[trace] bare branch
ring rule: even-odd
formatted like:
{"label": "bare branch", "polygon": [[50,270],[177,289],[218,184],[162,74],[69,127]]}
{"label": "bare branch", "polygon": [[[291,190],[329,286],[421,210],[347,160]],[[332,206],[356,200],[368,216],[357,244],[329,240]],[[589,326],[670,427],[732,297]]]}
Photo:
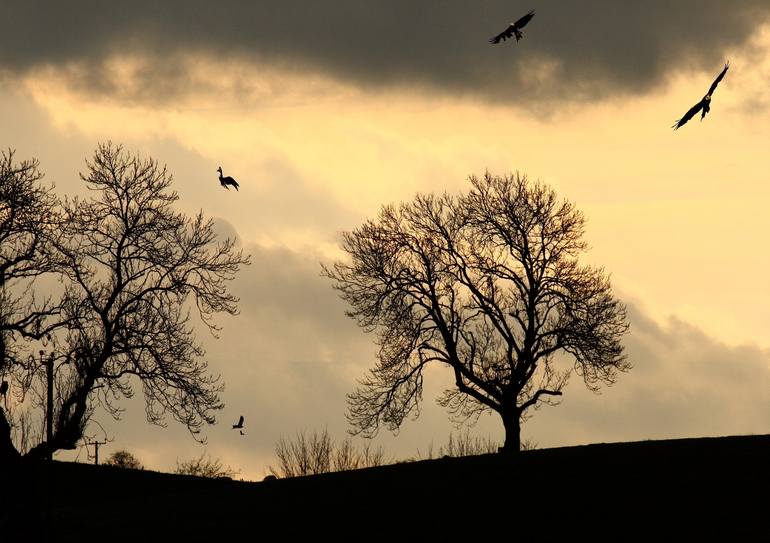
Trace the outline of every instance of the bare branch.
{"label": "bare branch", "polygon": [[628,328],[624,306],[612,296],[609,279],[602,270],[578,264],[578,256],[588,248],[583,239],[585,219],[572,203],[560,200],[551,188],[520,175],[497,177],[487,174],[482,178],[471,177],[472,190],[463,196],[417,194],[413,202],[383,207],[378,218],[342,235],[342,247],[350,259],[322,269],[351,309],[347,312],[368,332],[375,332],[380,349],[376,366],[348,400],[352,432],[373,436],[382,424],[395,432],[407,416],[419,413],[423,370],[429,362],[451,367],[456,385],[439,400],[456,417],[471,421],[487,409],[500,413],[509,436],[505,447],[519,449],[519,423],[530,407],[555,403],[571,372],[571,368],[556,369],[556,352],[566,352],[574,357],[574,368],[592,390],[615,381],[617,373],[629,369],[620,340]]}

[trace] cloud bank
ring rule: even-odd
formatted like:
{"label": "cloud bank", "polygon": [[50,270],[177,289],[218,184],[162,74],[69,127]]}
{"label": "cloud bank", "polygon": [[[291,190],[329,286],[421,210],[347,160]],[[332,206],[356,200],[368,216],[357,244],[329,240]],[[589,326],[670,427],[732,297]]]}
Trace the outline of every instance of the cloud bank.
{"label": "cloud bank", "polygon": [[[661,0],[619,4],[614,0],[593,0],[582,2],[534,2],[491,0],[471,3],[458,0],[416,2],[383,0],[320,2],[297,0],[243,2],[232,0],[213,3],[202,0],[155,2],[145,0],[111,5],[108,10],[99,2],[80,0],[64,3],[14,0],[4,2],[6,16],[0,26],[0,70],[16,75],[42,67],[66,68],[73,82],[98,94],[121,91],[105,64],[113,57],[138,56],[146,59],[130,75],[137,80],[131,86],[142,100],[168,100],[191,89],[184,59],[201,54],[211,59],[240,59],[297,73],[319,73],[372,90],[414,86],[443,94],[469,96],[495,102],[522,104],[556,100],[589,101],[622,95],[641,95],[661,84],[669,75],[687,70],[717,71],[731,50],[748,46],[756,30],[769,19],[770,4],[763,0],[682,0],[674,3]],[[537,14],[524,31],[522,42],[491,46],[486,40],[533,7]],[[238,76],[225,72],[218,77]]]}

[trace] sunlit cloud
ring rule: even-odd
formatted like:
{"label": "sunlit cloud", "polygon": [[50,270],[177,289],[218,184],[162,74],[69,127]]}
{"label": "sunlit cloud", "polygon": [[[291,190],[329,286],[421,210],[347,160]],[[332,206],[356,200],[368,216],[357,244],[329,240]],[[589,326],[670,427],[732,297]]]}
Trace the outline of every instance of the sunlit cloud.
{"label": "sunlit cloud", "polygon": [[[766,88],[770,77],[770,35],[765,2],[738,2],[725,22],[723,2],[700,3],[692,27],[673,37],[690,2],[671,10],[635,8],[638,19],[599,1],[592,21],[574,26],[576,7],[543,5],[520,44],[493,50],[485,39],[520,8],[493,2],[482,5],[483,21],[455,33],[460,5],[450,2],[429,26],[425,7],[393,37],[381,41],[401,18],[379,20],[370,40],[355,41],[356,33],[342,36],[343,51],[330,39],[339,22],[302,41],[287,11],[277,17],[298,35],[239,39],[234,49],[223,46],[225,31],[234,18],[217,19],[218,8],[192,23],[207,27],[199,35],[183,29],[165,41],[138,15],[108,32],[71,36],[56,55],[51,44],[41,44],[15,63],[1,55],[0,140],[23,158],[36,156],[59,194],[87,194],[78,176],[98,142],[109,139],[170,166],[181,211],[215,217],[220,233],[237,237],[254,261],[232,285],[241,300],[239,316],[223,319],[220,341],[201,334],[212,369],[224,375],[226,408],[205,449],[251,478],[262,477],[278,438],[298,430],[327,428],[338,438],[345,436],[345,395],[372,364],[376,345],[344,315],[345,306],[320,274],[320,263],[339,257],[339,234],[374,216],[383,204],[411,199],[416,192],[463,192],[470,174],[523,172],[553,186],[587,215],[590,249],[584,259],[610,272],[616,292],[633,310],[627,349],[635,368],[599,397],[586,393],[578,379],[570,384],[561,407],[542,409],[524,428],[525,437],[549,446],[590,442],[766,431],[770,312],[763,301],[770,295],[770,254],[762,249],[770,226],[770,185],[765,165],[770,127]],[[122,423],[99,418],[120,446],[135,450],[148,466],[165,470],[202,452],[182,427],[148,428],[140,399],[132,400]],[[432,400],[449,381],[439,370],[430,374],[422,419],[408,423],[399,436],[381,436],[386,448],[403,458],[445,440],[452,427]],[[670,125],[701,97],[728,58],[732,67],[715,95],[711,113],[673,133]],[[217,166],[240,182],[240,192],[222,190],[217,179]],[[552,24],[566,32],[552,44],[548,46],[537,28]],[[499,421],[484,417],[475,433],[500,437]],[[241,414],[247,416],[248,436],[236,436],[227,425]],[[608,38],[595,25],[615,24],[620,16],[630,27],[614,26]],[[370,17],[349,3],[355,21]],[[458,47],[446,52],[449,36],[456,36]],[[491,58],[472,63],[477,53]]]}

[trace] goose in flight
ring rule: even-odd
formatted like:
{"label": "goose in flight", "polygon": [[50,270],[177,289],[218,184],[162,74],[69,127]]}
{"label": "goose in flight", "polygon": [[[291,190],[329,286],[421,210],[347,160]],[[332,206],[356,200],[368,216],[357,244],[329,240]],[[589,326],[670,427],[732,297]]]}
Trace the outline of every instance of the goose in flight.
{"label": "goose in flight", "polygon": [[244,417],[241,415],[237,424],[232,425],[232,429],[241,429],[245,426],[243,426],[244,421]]}
{"label": "goose in flight", "polygon": [[239,188],[239,185],[231,176],[223,177],[222,167],[219,167],[218,169],[220,184],[225,188],[229,190],[228,185],[233,186],[238,192]]}
{"label": "goose in flight", "polygon": [[503,32],[489,39],[490,44],[498,44],[501,40],[503,41],[515,35],[517,43],[523,36],[521,29],[534,17],[535,11],[532,10],[516,21],[511,23]]}
{"label": "goose in flight", "polygon": [[714,81],[710,87],[707,94],[695,105],[686,112],[683,117],[676,122],[672,127],[675,131],[676,130],[685,124],[701,110],[701,122],[710,110],[710,105],[711,97],[717,86],[724,77],[729,67],[729,62],[725,64],[724,68]]}

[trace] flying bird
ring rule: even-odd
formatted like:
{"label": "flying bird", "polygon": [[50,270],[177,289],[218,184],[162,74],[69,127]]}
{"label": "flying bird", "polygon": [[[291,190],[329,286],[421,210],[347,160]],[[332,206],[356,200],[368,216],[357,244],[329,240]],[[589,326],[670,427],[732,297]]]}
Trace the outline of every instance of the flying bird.
{"label": "flying bird", "polygon": [[717,86],[724,77],[729,67],[729,62],[725,64],[724,68],[714,81],[710,87],[707,94],[695,105],[686,112],[683,117],[676,122],[672,127],[675,131],[676,130],[685,124],[701,110],[701,122],[710,110],[711,97]]}
{"label": "flying bird", "polygon": [[231,176],[223,177],[222,167],[219,167],[218,169],[220,184],[225,188],[229,190],[228,185],[233,185],[238,192],[239,189],[239,185]]}
{"label": "flying bird", "polygon": [[244,417],[241,415],[237,424],[232,425],[232,429],[243,429]]}
{"label": "flying bird", "polygon": [[498,44],[501,40],[504,41],[515,35],[517,43],[523,36],[521,30],[534,16],[535,12],[536,11],[532,10],[516,21],[511,23],[504,31],[488,40],[492,44]]}
{"label": "flying bird", "polygon": [[240,435],[245,436],[246,434],[241,430],[239,430]]}

